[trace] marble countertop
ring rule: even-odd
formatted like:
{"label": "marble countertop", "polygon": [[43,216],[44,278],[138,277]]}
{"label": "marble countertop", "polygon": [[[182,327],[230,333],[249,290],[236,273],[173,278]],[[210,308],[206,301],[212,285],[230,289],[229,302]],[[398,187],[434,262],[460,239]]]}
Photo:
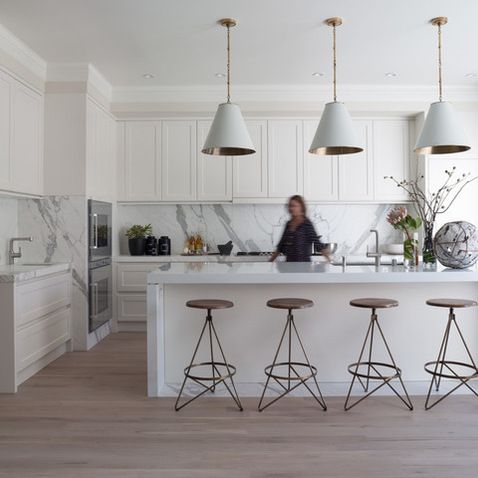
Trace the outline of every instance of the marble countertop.
{"label": "marble countertop", "polygon": [[163,283],[176,284],[273,284],[342,283],[421,283],[478,282],[478,268],[462,270],[447,269],[439,265],[434,269],[425,269],[421,267],[415,270],[406,269],[401,266],[382,266],[378,268],[371,266],[350,266],[344,267],[323,263],[295,263],[277,262],[273,263],[243,262],[220,263],[210,262],[188,263],[164,263],[148,274],[148,284],[158,284]]}
{"label": "marble countertop", "polygon": [[0,265],[0,283],[19,282],[37,278],[70,270],[70,263],[58,263],[42,264],[38,263],[36,264],[30,263],[28,264]]}

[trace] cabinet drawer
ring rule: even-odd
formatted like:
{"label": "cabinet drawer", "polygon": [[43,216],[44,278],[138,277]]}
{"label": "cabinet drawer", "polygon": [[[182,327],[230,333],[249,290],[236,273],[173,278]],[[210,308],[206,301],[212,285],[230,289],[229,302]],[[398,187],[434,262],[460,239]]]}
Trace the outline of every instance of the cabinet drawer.
{"label": "cabinet drawer", "polygon": [[157,264],[119,264],[117,267],[117,292],[146,292],[147,284],[147,276],[150,271],[155,270],[160,266]]}
{"label": "cabinet drawer", "polygon": [[16,325],[17,329],[22,327],[39,318],[47,315],[61,308],[68,306],[71,302],[71,275],[69,273],[59,275],[20,285],[16,289],[15,295],[16,311]]}
{"label": "cabinet drawer", "polygon": [[70,339],[70,323],[71,309],[67,308],[56,312],[30,324],[17,332],[16,341],[16,368],[17,372],[22,370],[38,360],[65,342]]}
{"label": "cabinet drawer", "polygon": [[145,294],[117,294],[117,318],[118,322],[145,322],[147,319],[147,298]]}

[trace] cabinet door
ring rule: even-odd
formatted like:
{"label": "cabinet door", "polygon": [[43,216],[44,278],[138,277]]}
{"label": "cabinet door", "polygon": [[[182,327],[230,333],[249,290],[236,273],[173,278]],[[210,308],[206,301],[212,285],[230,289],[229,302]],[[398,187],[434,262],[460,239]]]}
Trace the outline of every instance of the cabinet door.
{"label": "cabinet door", "polygon": [[11,162],[13,170],[13,189],[22,193],[41,194],[42,170],[42,153],[41,148],[42,142],[41,138],[42,130],[42,99],[40,95],[18,83],[11,83]]}
{"label": "cabinet door", "polygon": [[302,194],[303,188],[303,152],[302,121],[276,120],[270,120],[268,123],[268,168],[269,175],[268,180],[268,196],[274,198],[284,198],[296,194]]}
{"label": "cabinet door", "polygon": [[197,144],[198,157],[197,166],[197,199],[207,201],[228,201],[232,199],[232,158],[223,156],[210,155],[206,155],[201,152],[203,146],[211,125],[211,121],[199,121],[197,127],[198,127]]}
{"label": "cabinet door", "polygon": [[354,154],[343,155],[338,157],[339,189],[339,199],[343,201],[358,201],[373,200],[373,152],[371,149],[373,137],[372,132],[372,121],[354,121],[354,125],[357,131],[360,144],[364,149],[364,151]]}
{"label": "cabinet door", "polygon": [[163,121],[161,126],[162,130],[161,139],[161,155],[162,199],[166,201],[183,201],[194,200],[196,197],[196,184],[195,180],[196,172],[196,121],[177,121]]}
{"label": "cabinet door", "polygon": [[318,125],[318,121],[304,121],[303,127],[304,147],[304,195],[307,200],[318,201],[338,201],[337,159],[337,156],[321,156],[309,153],[308,150],[315,134]]}
{"label": "cabinet door", "polygon": [[407,193],[401,188],[397,187],[390,179],[384,179],[385,176],[392,176],[399,181],[409,179],[410,151],[409,128],[409,122],[406,120],[376,120],[373,124],[374,185],[375,199],[380,200],[395,201],[406,200],[408,197]]}
{"label": "cabinet door", "polygon": [[160,152],[159,147],[161,131],[159,122],[141,121],[139,122],[126,122],[125,127],[124,177],[125,187],[125,195],[127,200],[161,200],[160,166]]}
{"label": "cabinet door", "polygon": [[267,121],[249,120],[246,124],[250,134],[256,153],[247,155],[233,157],[233,198],[260,198],[267,197]]}
{"label": "cabinet door", "polygon": [[7,78],[0,74],[0,189],[11,189],[11,179],[12,181],[10,154],[10,84]]}

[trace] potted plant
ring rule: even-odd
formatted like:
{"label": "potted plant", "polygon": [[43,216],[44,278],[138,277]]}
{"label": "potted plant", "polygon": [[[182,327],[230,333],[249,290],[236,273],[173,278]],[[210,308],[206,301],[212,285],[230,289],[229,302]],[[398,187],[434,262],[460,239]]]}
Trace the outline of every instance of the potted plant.
{"label": "potted plant", "polygon": [[128,238],[128,243],[130,255],[135,256],[144,255],[145,251],[146,237],[152,234],[152,228],[151,224],[145,225],[140,225],[136,224],[127,229],[125,234]]}
{"label": "potted plant", "polygon": [[422,226],[422,220],[418,217],[414,218],[410,215],[405,207],[401,206],[390,210],[387,216],[387,221],[397,230],[402,231],[404,238],[403,245],[404,265],[418,266],[418,234],[414,232]]}

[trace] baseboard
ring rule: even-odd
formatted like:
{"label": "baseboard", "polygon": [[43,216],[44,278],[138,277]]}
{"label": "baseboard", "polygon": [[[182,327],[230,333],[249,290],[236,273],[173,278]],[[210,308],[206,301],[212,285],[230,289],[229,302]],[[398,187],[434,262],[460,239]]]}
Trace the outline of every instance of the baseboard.
{"label": "baseboard", "polygon": [[147,329],[146,322],[118,322],[117,324],[118,332],[146,332]]}
{"label": "baseboard", "polygon": [[[319,385],[324,396],[335,397],[346,397],[351,382],[321,382]],[[235,383],[238,393],[242,397],[260,397],[265,383],[243,383]],[[409,395],[414,396],[426,396],[430,382],[428,381],[406,381],[405,386]],[[170,383],[161,388],[161,396],[170,397],[177,396],[181,387],[181,383]],[[185,396],[193,396],[204,388],[194,383],[186,384],[184,392]],[[445,393],[452,389],[458,382],[450,380],[443,380],[440,387],[440,395]],[[297,397],[304,397],[309,396],[308,390],[304,386],[300,386],[289,394],[290,396]],[[265,396],[276,396],[283,391],[277,384],[270,384]],[[229,395],[223,384],[216,389],[215,393],[209,393],[205,395],[223,397]],[[391,396],[395,394],[389,387],[384,386],[376,392],[376,395],[387,396]],[[365,394],[359,385],[355,385],[351,395],[359,397]],[[453,393],[463,395],[473,394],[467,387],[463,386]],[[391,383],[398,392],[402,392],[400,384],[395,381]],[[370,389],[379,383],[370,383]]]}

